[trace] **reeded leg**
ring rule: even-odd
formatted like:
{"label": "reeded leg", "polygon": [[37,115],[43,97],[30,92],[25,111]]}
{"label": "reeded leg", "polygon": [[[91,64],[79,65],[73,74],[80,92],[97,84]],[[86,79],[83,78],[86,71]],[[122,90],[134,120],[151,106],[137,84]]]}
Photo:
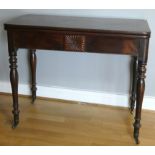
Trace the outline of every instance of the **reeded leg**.
{"label": "reeded leg", "polygon": [[136,105],[136,112],[135,116],[134,129],[134,137],[137,144],[139,143],[139,138],[138,140],[139,134],[139,130],[141,125],[140,124],[141,116],[141,112],[143,99],[145,87],[145,78],[146,68],[146,64],[141,62],[140,60],[138,63],[138,73],[137,86],[137,90]]}
{"label": "reeded leg", "polygon": [[13,111],[12,111],[14,116],[13,127],[14,128],[18,125],[19,121],[19,117],[18,102],[18,78],[17,63],[17,51],[13,50],[11,51],[9,51],[9,56],[10,56],[9,60],[10,64],[10,78],[12,90],[13,104]]}
{"label": "reeded leg", "polygon": [[32,79],[31,77],[32,83],[31,89],[32,93],[32,99],[33,103],[32,101],[33,104],[36,98],[36,89],[37,91],[36,82],[36,62],[37,64],[36,50],[29,49],[31,50],[29,50],[30,54],[30,64]]}
{"label": "reeded leg", "polygon": [[136,88],[137,74],[137,57],[134,57],[133,60],[132,64],[133,62],[132,66],[133,64],[132,69],[133,69],[132,86],[131,93],[130,102],[130,111],[132,114],[135,106],[136,96]]}

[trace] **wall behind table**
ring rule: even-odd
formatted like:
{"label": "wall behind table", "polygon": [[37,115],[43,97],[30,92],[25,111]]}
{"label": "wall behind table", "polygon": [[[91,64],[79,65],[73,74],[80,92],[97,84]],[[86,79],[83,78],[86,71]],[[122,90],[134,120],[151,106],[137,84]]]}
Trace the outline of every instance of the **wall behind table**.
{"label": "wall behind table", "polygon": [[[131,58],[128,56],[115,55],[99,54],[89,54],[73,53],[50,51],[44,51],[38,50],[37,54],[38,60],[37,69],[37,84],[42,87],[60,88],[64,88],[68,90],[75,90],[76,92],[81,91],[105,93],[113,95],[118,94],[124,95],[128,94],[130,86],[130,73],[129,75],[130,68],[130,64]],[[154,59],[155,57],[155,46],[153,46],[153,42],[155,42],[155,29],[154,31],[155,23],[155,10],[0,10],[0,71],[0,82],[1,86],[0,91],[7,91],[10,89],[9,82],[9,68],[7,46],[7,40],[6,33],[3,28],[3,23],[11,18],[25,14],[41,14],[77,16],[98,17],[109,17],[128,18],[147,19],[149,23],[150,27],[152,31],[152,38],[151,36],[149,55],[147,71],[146,88],[145,96],[150,96],[153,100],[155,96],[155,83],[154,85],[155,73],[154,69],[155,63]],[[29,74],[28,53],[23,49],[18,50],[18,59],[19,83],[25,85],[29,84],[30,80]]]}

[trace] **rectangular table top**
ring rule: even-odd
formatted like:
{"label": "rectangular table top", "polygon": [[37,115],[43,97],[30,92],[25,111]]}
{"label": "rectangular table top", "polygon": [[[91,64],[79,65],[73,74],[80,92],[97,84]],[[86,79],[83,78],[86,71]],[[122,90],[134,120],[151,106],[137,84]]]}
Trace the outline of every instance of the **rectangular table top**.
{"label": "rectangular table top", "polygon": [[14,28],[25,28],[46,29],[50,29],[67,30],[67,29],[71,30],[71,29],[79,31],[89,31],[93,32],[93,31],[97,32],[116,33],[122,34],[145,35],[150,35],[150,29],[146,20],[132,19],[111,18],[99,18],[85,17],[81,17],[61,16],[41,15],[24,15],[13,19],[5,23],[5,29]]}

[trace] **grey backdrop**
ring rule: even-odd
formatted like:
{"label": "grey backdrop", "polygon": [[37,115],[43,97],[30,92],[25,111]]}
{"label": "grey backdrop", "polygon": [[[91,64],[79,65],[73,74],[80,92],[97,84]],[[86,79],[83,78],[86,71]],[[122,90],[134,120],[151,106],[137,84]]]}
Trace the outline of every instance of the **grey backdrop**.
{"label": "grey backdrop", "polygon": [[[43,86],[55,86],[67,88],[76,89],[108,92],[120,94],[125,94],[129,92],[130,62],[131,58],[128,56],[124,56],[101,54],[89,54],[73,53],[50,51],[44,51],[38,50],[37,54],[38,58],[37,71],[37,81],[38,85]],[[146,88],[146,96],[155,96],[155,72],[154,68],[155,64],[155,47],[153,43],[155,40],[155,10],[0,10],[0,82],[6,81],[5,82],[9,81],[9,66],[8,59],[7,42],[6,33],[3,28],[3,23],[11,18],[25,14],[35,13],[36,14],[66,15],[79,16],[104,17],[115,17],[147,19],[149,23],[150,27],[152,31],[152,38],[151,36],[149,55],[147,71]],[[19,82],[24,84],[28,84],[30,80],[29,75],[28,53],[23,50],[18,50],[18,69],[20,77]]]}

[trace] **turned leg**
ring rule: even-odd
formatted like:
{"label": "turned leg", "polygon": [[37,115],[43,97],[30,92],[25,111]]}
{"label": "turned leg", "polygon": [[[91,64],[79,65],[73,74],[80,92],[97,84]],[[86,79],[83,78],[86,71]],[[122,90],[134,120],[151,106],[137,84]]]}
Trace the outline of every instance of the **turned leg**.
{"label": "turned leg", "polygon": [[33,104],[36,98],[36,89],[37,91],[36,82],[36,65],[37,59],[36,54],[36,50],[29,49],[31,50],[29,50],[30,54],[30,61],[31,75],[32,75],[31,78],[32,84],[31,88],[32,94],[32,99],[33,103],[32,101]]}
{"label": "turned leg", "polygon": [[13,50],[11,51],[9,51],[9,56],[10,56],[9,60],[10,64],[10,78],[12,90],[13,104],[13,111],[12,111],[14,116],[13,127],[14,128],[18,125],[19,121],[19,117],[18,102],[18,78],[17,63],[17,51]]}
{"label": "turned leg", "polygon": [[134,129],[134,137],[137,144],[139,143],[138,136],[139,138],[139,130],[141,125],[140,124],[141,116],[141,112],[143,99],[145,87],[145,79],[146,67],[146,63],[144,63],[140,61],[138,61],[138,70],[137,85],[137,90],[136,105],[136,112],[135,116]]}
{"label": "turned leg", "polygon": [[136,88],[137,74],[137,57],[134,57],[132,63],[132,69],[133,73],[132,78],[132,86],[131,90],[130,105],[130,111],[132,114],[135,106],[136,96]]}

